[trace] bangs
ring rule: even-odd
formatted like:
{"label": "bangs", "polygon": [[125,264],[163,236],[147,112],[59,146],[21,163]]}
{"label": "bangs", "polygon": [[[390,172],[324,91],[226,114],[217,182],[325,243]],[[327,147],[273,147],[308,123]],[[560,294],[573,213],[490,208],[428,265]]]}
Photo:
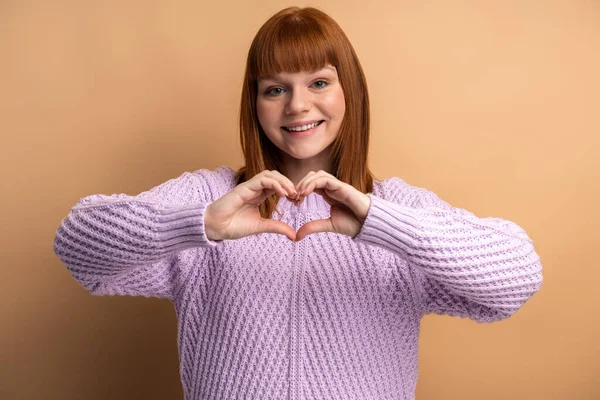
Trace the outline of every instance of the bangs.
{"label": "bangs", "polygon": [[284,21],[276,26],[272,25],[269,29],[259,32],[255,41],[256,47],[253,58],[248,60],[250,78],[254,80],[267,77],[271,77],[283,71],[288,72],[314,71],[322,68],[329,64],[337,66],[338,60],[334,50],[334,43],[326,38],[322,31],[320,26],[313,21],[305,19]]}

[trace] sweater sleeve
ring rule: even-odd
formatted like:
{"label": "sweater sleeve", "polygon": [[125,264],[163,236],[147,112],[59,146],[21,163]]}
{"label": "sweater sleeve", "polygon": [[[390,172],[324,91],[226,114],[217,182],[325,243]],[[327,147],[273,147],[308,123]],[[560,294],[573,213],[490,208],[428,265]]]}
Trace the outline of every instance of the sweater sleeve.
{"label": "sweater sleeve", "polygon": [[430,191],[404,184],[405,198],[411,198],[411,202],[386,200],[370,193],[371,205],[366,219],[361,230],[354,240],[385,248],[403,259],[416,270],[422,299],[423,314],[431,313],[469,318],[478,322],[493,322],[508,318],[539,290],[542,282],[542,267],[532,241],[523,229],[513,222],[497,218],[479,218],[467,210],[454,208]]}
{"label": "sweater sleeve", "polygon": [[220,241],[207,240],[204,229],[204,214],[206,209],[226,188],[226,181],[219,176],[225,173],[221,168],[215,171],[199,170],[193,173],[187,172],[138,195],[115,194],[111,195],[96,194],[82,198],[71,208],[69,213],[61,222],[54,239],[54,252],[65,265],[72,277],[93,295],[135,295],[173,299],[182,287],[191,268],[204,267],[210,258],[206,250],[217,246]]}

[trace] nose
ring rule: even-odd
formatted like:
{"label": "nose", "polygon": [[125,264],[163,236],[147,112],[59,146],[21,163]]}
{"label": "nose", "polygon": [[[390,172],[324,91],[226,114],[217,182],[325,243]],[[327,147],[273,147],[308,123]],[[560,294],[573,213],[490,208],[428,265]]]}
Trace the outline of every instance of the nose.
{"label": "nose", "polygon": [[301,113],[310,110],[311,104],[311,94],[307,90],[297,89],[291,90],[289,98],[285,108],[285,112],[287,115]]}

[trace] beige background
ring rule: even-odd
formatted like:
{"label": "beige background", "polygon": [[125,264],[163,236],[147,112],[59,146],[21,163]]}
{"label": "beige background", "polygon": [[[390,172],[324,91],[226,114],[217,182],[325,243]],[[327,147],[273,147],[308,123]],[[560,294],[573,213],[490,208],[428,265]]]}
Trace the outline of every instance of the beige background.
{"label": "beige background", "polygon": [[395,175],[481,217],[494,216],[516,221],[532,238],[544,266],[544,283],[541,290],[511,319],[489,325],[440,315],[423,318],[417,399],[600,399],[598,262],[600,89],[600,1],[368,1],[333,0],[308,3],[277,1],[246,2],[158,1],[4,1],[0,2],[0,110],[2,198],[0,301],[0,399],[182,399],[176,343],[176,315],[168,300],[127,297],[92,297],[70,277],[52,249],[53,236],[61,220],[81,197],[96,193],[139,193],[187,171],[226,165],[236,168],[242,165],[237,129],[239,97],[246,54],[254,34],[270,15],[288,5],[317,6],[337,20],[352,41],[367,75],[372,103],[371,167],[379,179]]}

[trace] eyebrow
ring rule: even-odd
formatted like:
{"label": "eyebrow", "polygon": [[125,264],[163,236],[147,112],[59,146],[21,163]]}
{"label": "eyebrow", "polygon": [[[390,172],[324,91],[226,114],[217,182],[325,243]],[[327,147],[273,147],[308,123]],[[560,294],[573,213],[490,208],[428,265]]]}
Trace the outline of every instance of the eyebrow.
{"label": "eyebrow", "polygon": [[[334,71],[334,72],[338,70],[333,66],[325,66],[327,67],[319,68],[318,68],[312,71],[309,71],[308,74],[314,74],[323,70],[329,70]],[[258,79],[259,81],[262,80],[274,80],[278,79],[274,76],[265,76],[263,77]]]}
{"label": "eyebrow", "polygon": [[333,71],[336,71],[336,68],[332,66],[325,66],[327,67],[319,68],[309,72],[311,74],[318,72],[324,69],[329,69]]}

